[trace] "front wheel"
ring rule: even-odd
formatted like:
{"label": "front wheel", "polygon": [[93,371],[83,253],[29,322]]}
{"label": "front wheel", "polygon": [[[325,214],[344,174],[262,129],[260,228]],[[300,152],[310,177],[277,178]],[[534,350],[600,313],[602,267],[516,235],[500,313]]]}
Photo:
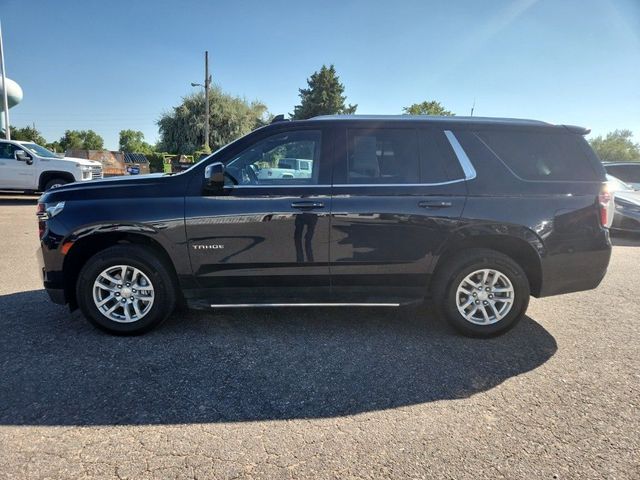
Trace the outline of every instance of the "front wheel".
{"label": "front wheel", "polygon": [[176,295],[174,283],[167,267],[147,249],[138,245],[117,245],[100,252],[89,259],[82,269],[77,280],[76,293],[79,307],[87,319],[96,326],[113,334],[126,335],[141,334],[157,326],[168,317],[175,307]]}
{"label": "front wheel", "polygon": [[524,315],[528,306],[530,293],[529,283],[525,273],[519,265],[510,258],[498,252],[486,249],[473,249],[461,253],[445,264],[435,277],[433,291],[436,305],[451,326],[465,335],[476,337],[488,337],[501,334],[512,328]]}
{"label": "front wheel", "polygon": [[57,188],[70,182],[62,178],[53,178],[46,183],[44,190],[47,191],[51,189]]}

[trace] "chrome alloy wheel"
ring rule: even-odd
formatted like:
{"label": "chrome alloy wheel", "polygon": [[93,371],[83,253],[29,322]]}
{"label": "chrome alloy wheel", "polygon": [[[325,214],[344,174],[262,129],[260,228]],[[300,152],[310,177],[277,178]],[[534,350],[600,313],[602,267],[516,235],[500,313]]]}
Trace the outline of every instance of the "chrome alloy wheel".
{"label": "chrome alloy wheel", "polygon": [[141,320],[152,308],[154,301],[154,288],[148,277],[141,270],[129,265],[115,265],[103,270],[97,277],[93,286],[93,300],[96,307],[104,316],[113,321],[123,323],[129,323]]}
{"label": "chrome alloy wheel", "polygon": [[459,285],[456,292],[456,303],[458,311],[467,321],[479,325],[488,325],[496,323],[503,319],[510,311],[513,306],[515,293],[512,283],[506,275],[494,269],[481,269],[471,273],[464,278]]}

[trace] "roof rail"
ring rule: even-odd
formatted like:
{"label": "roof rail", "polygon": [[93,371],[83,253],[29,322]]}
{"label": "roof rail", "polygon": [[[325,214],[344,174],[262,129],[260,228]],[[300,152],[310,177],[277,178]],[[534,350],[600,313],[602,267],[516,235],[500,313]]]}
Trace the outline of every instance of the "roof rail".
{"label": "roof rail", "polygon": [[271,124],[284,121],[289,121],[286,119],[284,114],[280,114],[275,116],[274,116],[271,122]]}

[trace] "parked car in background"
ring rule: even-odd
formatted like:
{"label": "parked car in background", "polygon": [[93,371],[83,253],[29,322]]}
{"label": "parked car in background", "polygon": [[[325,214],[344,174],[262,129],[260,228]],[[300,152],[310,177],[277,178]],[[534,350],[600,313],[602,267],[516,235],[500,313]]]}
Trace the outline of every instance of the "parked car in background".
{"label": "parked car in background", "polygon": [[640,162],[605,162],[603,164],[607,173],[615,177],[625,183],[631,186],[633,190],[640,190]]}
{"label": "parked car in background", "polygon": [[81,182],[102,178],[102,165],[98,162],[76,158],[62,157],[35,143],[28,141],[16,141],[0,140],[0,189],[5,190],[32,191],[45,191],[68,183]]}
{"label": "parked car in background", "polygon": [[259,179],[267,180],[272,179],[297,178],[311,178],[313,161],[308,159],[286,158],[277,159],[277,167],[263,166],[259,164],[256,164],[256,174]]}
{"label": "parked car in background", "polygon": [[[541,297],[596,288],[605,275],[611,254],[609,235],[610,203],[604,168],[584,137],[587,129],[528,120],[419,116],[355,116],[322,116],[302,121],[280,121],[258,129],[217,151],[185,171],[171,175],[130,176],[62,187],[44,194],[38,203],[43,281],[52,301],[80,308],[87,319],[100,328],[116,334],[140,334],[162,323],[180,299],[195,308],[363,306],[392,307],[420,302],[429,296],[450,324],[465,335],[486,337],[506,332],[525,315],[530,295]],[[276,159],[305,159],[312,174],[293,177],[257,175],[264,165],[276,165]]]}
{"label": "parked car in background", "polygon": [[640,191],[633,190],[632,186],[611,175],[607,174],[607,178],[609,186],[609,190],[613,193],[614,199],[614,214],[611,229],[623,232],[634,233],[640,233]]}

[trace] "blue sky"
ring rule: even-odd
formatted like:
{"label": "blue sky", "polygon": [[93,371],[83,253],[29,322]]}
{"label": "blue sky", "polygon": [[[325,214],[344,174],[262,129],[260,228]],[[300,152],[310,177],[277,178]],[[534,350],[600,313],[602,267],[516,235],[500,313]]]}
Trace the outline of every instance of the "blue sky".
{"label": "blue sky", "polygon": [[358,113],[400,114],[404,105],[435,98],[457,114],[468,115],[475,97],[475,115],[522,117],[591,127],[596,135],[618,128],[629,128],[640,142],[640,0],[559,0],[327,1],[181,1],[93,0],[61,1],[0,0],[0,18],[3,27],[7,74],[24,89],[24,101],[11,111],[11,123],[18,126],[34,123],[49,141],[57,140],[66,129],[93,129],[103,136],[108,148],[117,148],[119,129],[130,128],[143,131],[148,141],[157,141],[156,119],[193,90],[189,83],[203,81],[203,51],[209,49],[213,79],[227,92],[265,102],[273,114],[292,112],[307,77],[324,63],[334,63],[346,88],[349,103],[358,103]]}

